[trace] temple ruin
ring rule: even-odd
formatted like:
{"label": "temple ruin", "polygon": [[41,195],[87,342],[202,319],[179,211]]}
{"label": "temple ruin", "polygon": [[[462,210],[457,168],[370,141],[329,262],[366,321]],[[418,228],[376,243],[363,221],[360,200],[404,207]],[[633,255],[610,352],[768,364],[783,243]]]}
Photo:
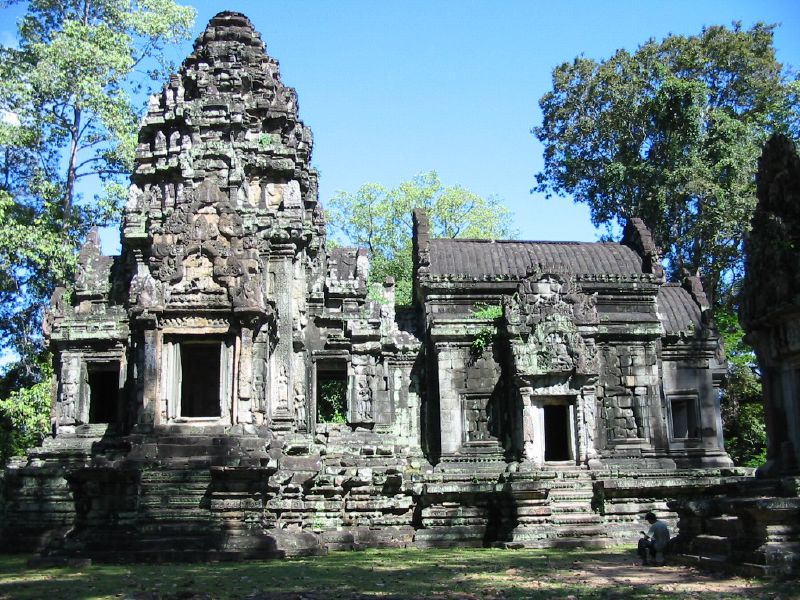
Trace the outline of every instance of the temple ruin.
{"label": "temple ruin", "polygon": [[432,239],[425,211],[414,213],[414,301],[409,308],[394,305],[395,282],[370,283],[367,253],[359,248],[327,248],[325,215],[317,197],[317,175],[310,165],[313,136],[299,118],[296,91],[281,84],[278,68],[246,16],[225,11],[212,19],[178,72],[150,102],[141,130],[122,229],[122,255],[102,256],[96,234],[82,248],[74,290],[54,293],[45,331],[55,358],[53,436],[5,469],[2,540],[47,556],[85,556],[108,560],[166,560],[283,556],[371,546],[598,546],[635,538],[648,509],[668,514],[666,502],[703,493],[735,472],[723,446],[718,389],[725,370],[707,301],[697,277],[668,283],[649,232],[640,220],[630,220],[620,243],[542,242]]}

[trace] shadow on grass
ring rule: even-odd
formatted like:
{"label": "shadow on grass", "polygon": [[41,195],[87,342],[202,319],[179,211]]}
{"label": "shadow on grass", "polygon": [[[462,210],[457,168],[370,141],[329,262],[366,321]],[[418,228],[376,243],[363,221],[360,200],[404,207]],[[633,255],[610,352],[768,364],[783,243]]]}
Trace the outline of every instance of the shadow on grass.
{"label": "shadow on grass", "polygon": [[[610,551],[458,549],[444,550],[371,550],[360,552],[333,553],[325,557],[233,563],[142,565],[94,565],[84,568],[25,569],[26,556],[0,556],[0,600],[128,598],[138,600],[176,600],[225,599],[272,600],[340,598],[381,598],[385,600],[418,598],[467,599],[532,598],[563,598],[569,596],[592,599],[631,598],[686,598],[686,593],[665,593],[663,587],[645,584],[631,584],[628,576],[642,570],[625,561],[632,557],[628,548]],[[751,588],[750,597],[781,592],[767,581],[764,586]],[[692,593],[693,598],[718,598],[719,593]],[[686,577],[679,574],[671,578],[679,582]]]}

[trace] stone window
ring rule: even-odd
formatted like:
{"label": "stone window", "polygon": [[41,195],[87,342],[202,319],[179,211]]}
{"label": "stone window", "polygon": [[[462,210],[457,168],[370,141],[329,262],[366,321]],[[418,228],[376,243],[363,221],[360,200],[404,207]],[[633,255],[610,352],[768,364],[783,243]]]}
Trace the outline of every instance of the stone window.
{"label": "stone window", "polygon": [[693,396],[685,396],[676,396],[670,397],[669,405],[670,409],[670,415],[671,435],[673,439],[699,438],[698,425],[697,398]]}
{"label": "stone window", "polygon": [[334,361],[326,360],[317,362],[316,393],[316,419],[318,423],[346,423],[347,410],[348,384],[347,363],[342,360]]}
{"label": "stone window", "polygon": [[110,423],[116,422],[118,418],[119,398],[119,365],[116,361],[106,363],[87,363],[86,373],[89,401],[89,423],[93,424]]}
{"label": "stone window", "polygon": [[230,413],[231,385],[233,374],[233,345],[223,340],[202,338],[197,335],[165,340],[162,362],[162,390],[167,403],[168,414],[171,420],[216,419],[227,418]]}

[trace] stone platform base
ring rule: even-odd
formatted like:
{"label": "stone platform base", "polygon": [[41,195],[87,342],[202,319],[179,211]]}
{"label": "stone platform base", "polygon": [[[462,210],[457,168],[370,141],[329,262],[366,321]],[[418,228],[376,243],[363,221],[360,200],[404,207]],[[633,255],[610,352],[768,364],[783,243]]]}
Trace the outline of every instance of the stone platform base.
{"label": "stone platform base", "polygon": [[671,524],[676,520],[667,507],[668,500],[703,497],[721,492],[738,478],[720,469],[678,470],[605,468],[521,469],[499,463],[476,470],[452,463],[436,469],[401,443],[389,443],[369,432],[333,431],[326,436],[237,431],[234,437],[224,430],[166,429],[126,436],[60,438],[49,442],[25,459],[14,460],[4,472],[1,540],[18,551],[39,552],[42,560],[73,558],[118,562],[222,561],[314,555],[333,550],[352,550],[373,547],[427,547],[596,548],[637,540],[645,512],[653,510]]}

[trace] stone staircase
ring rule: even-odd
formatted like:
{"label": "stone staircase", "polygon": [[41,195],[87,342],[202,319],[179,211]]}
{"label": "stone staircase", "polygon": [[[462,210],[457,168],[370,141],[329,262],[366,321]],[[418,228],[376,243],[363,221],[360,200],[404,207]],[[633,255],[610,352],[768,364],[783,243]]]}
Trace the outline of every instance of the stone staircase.
{"label": "stone staircase", "polygon": [[227,560],[239,559],[239,552],[224,550],[222,519],[214,511],[214,495],[213,469],[257,466],[268,461],[265,439],[255,436],[229,436],[219,427],[174,426],[169,429],[137,439],[130,457],[134,463],[139,464],[139,478],[136,523],[136,541],[128,558],[141,562],[157,562]]}
{"label": "stone staircase", "polygon": [[611,541],[606,535],[601,515],[593,510],[592,503],[594,495],[591,476],[587,473],[579,471],[571,472],[562,472],[560,479],[554,481],[548,495],[550,510],[550,524],[555,526],[556,537],[551,539],[553,547],[565,547],[602,548],[611,545]]}
{"label": "stone staircase", "polygon": [[502,547],[565,547],[602,548],[613,544],[607,536],[603,517],[593,509],[594,492],[592,475],[588,472],[574,467],[566,467],[558,470],[523,473],[512,478],[506,486],[513,516],[506,527],[510,527],[505,542],[499,542]]}
{"label": "stone staircase", "polygon": [[212,522],[210,502],[211,473],[206,469],[161,468],[141,471],[138,505],[136,556],[138,560],[167,561],[208,560],[207,549],[214,546],[213,539],[218,529]]}
{"label": "stone staircase", "polygon": [[346,427],[328,425],[318,428],[317,441],[323,443],[322,472],[304,496],[304,504],[313,528],[328,529],[321,534],[327,548],[338,550],[363,548],[369,546],[391,547],[410,545],[413,535],[413,501],[406,472],[411,465],[420,465],[404,453],[404,445],[390,435],[363,431],[354,432]]}
{"label": "stone staircase", "polygon": [[[745,532],[744,524],[738,516],[724,515],[706,519],[705,532],[694,536],[686,550],[678,557],[683,563],[712,570],[731,571],[744,576],[767,576],[785,574],[784,566],[771,555],[770,544],[761,545]],[[800,563],[800,553],[796,551],[781,558],[785,561]],[[790,543],[789,536],[781,536],[781,540]]]}
{"label": "stone staircase", "polygon": [[[705,531],[692,539],[687,550],[680,557],[681,561],[691,565],[714,570],[726,570],[727,566],[732,564],[733,554],[742,554],[742,549],[738,542],[743,534],[743,526],[738,516],[722,516],[710,517],[705,520]],[[755,563],[746,563],[744,572],[755,576],[764,574],[762,566]],[[741,572],[741,564],[736,568]]]}
{"label": "stone staircase", "polygon": [[796,574],[800,568],[800,499],[797,494],[799,478],[779,479],[736,478],[729,481],[723,494],[713,494],[700,498],[680,499],[670,503],[670,508],[678,513],[680,520],[680,534],[676,542],[676,559],[683,563],[711,569],[727,571],[748,576],[783,576]]}

